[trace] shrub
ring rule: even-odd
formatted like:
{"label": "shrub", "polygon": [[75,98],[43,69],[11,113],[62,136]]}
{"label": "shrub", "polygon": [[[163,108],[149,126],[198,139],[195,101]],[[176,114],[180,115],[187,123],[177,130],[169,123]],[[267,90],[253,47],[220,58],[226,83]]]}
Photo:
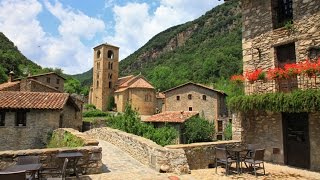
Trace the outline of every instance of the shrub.
{"label": "shrub", "polygon": [[199,117],[192,117],[185,123],[185,127],[184,134],[188,143],[201,142],[207,142],[212,141],[214,132],[214,124],[209,122],[203,118]]}
{"label": "shrub", "polygon": [[96,108],[96,106],[92,104],[85,104],[84,107],[85,109],[90,110],[95,110]]}
{"label": "shrub", "polygon": [[110,115],[106,112],[100,111],[102,110],[94,109],[96,110],[92,110],[83,112],[83,117],[105,117]]}
{"label": "shrub", "polygon": [[225,140],[232,140],[232,123],[229,122],[225,128],[224,130],[224,134]]}
{"label": "shrub", "polygon": [[109,96],[108,98],[107,105],[107,109],[108,111],[112,111],[116,106],[114,96]]}
{"label": "shrub", "polygon": [[132,110],[131,105],[127,104],[124,113],[119,115],[110,117],[110,118],[107,122],[107,126],[127,132],[133,134],[147,138],[157,143],[158,144],[163,146],[171,144],[176,138],[177,136],[177,132],[174,128],[166,126],[161,128],[155,128],[150,124],[146,124],[148,123],[141,122],[141,119],[136,111]]}
{"label": "shrub", "polygon": [[47,146],[49,148],[53,148],[70,147],[80,147],[84,146],[84,141],[81,139],[77,137],[69,132],[64,132],[63,137],[59,136],[59,134],[53,133],[53,134]]}

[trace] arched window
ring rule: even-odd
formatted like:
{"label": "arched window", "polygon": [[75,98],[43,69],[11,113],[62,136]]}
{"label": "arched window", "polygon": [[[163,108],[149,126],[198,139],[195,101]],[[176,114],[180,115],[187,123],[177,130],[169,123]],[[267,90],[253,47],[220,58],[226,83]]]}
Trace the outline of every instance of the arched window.
{"label": "arched window", "polygon": [[205,100],[206,100],[206,95],[202,95],[202,99]]}
{"label": "arched window", "polygon": [[114,58],[114,54],[113,51],[109,50],[108,49],[108,54],[107,54],[109,59],[113,59]]}
{"label": "arched window", "polygon": [[99,81],[97,81],[96,84],[96,88],[100,87],[99,86]]}
{"label": "arched window", "polygon": [[113,67],[113,63],[110,63],[110,68],[112,71]]}
{"label": "arched window", "polygon": [[192,99],[192,95],[190,94],[188,94],[188,99],[191,100]]}
{"label": "arched window", "polygon": [[112,79],[112,74],[110,72],[108,75],[108,79]]}
{"label": "arched window", "polygon": [[99,57],[100,59],[101,53],[101,52],[102,51],[98,50],[96,55],[98,59]]}
{"label": "arched window", "polygon": [[100,62],[97,62],[97,69],[100,69]]}
{"label": "arched window", "polygon": [[108,62],[108,69],[111,69],[111,64],[112,63]]}
{"label": "arched window", "polygon": [[110,90],[112,87],[112,82],[110,80],[109,85]]}
{"label": "arched window", "polygon": [[99,71],[97,74],[97,79],[99,79]]}

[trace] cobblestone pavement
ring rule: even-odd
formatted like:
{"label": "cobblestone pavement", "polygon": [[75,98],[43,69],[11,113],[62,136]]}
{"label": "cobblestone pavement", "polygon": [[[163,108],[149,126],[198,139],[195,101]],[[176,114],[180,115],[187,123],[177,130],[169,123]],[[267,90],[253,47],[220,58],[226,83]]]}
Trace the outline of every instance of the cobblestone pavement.
{"label": "cobblestone pavement", "polygon": [[82,176],[81,179],[86,180],[170,180],[206,180],[219,179],[217,180],[231,179],[256,180],[254,179],[263,180],[272,180],[276,179],[295,180],[320,180],[320,173],[313,172],[284,166],[265,163],[266,175],[261,174],[262,171],[257,171],[261,173],[256,177],[249,172],[245,172],[239,175],[237,174],[232,174],[228,176],[225,175],[225,169],[219,167],[217,175],[215,172],[215,169],[208,169],[192,170],[190,174],[183,175],[167,174],[160,173],[142,164],[120,149],[113,145],[107,142],[103,141],[99,141],[99,145],[103,148],[102,154],[103,154],[102,162],[106,165],[105,170],[104,168],[105,173],[93,175],[86,176]]}

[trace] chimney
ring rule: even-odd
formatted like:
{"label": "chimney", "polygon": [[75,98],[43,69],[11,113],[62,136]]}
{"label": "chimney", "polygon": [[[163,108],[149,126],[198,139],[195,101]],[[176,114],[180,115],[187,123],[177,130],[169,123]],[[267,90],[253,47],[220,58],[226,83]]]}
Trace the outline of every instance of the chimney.
{"label": "chimney", "polygon": [[10,71],[9,74],[8,82],[13,82],[14,74],[14,72],[12,71]]}

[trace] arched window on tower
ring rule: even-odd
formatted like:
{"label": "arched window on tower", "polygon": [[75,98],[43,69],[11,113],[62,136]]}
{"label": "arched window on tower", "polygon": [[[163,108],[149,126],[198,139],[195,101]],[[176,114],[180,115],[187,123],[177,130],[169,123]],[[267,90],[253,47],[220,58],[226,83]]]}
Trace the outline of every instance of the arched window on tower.
{"label": "arched window on tower", "polygon": [[110,68],[112,71],[113,67],[113,63],[110,63]]}
{"label": "arched window on tower", "polygon": [[108,62],[108,69],[111,69],[111,64],[112,63]]}
{"label": "arched window on tower", "polygon": [[100,69],[100,62],[97,62],[97,69]]}
{"label": "arched window on tower", "polygon": [[99,57],[100,59],[101,53],[101,52],[102,51],[98,50],[96,55],[98,59]]}
{"label": "arched window on tower", "polygon": [[97,81],[96,84],[96,88],[100,87],[99,86],[99,81]]}
{"label": "arched window on tower", "polygon": [[112,82],[110,80],[109,85],[110,90],[112,87]]}
{"label": "arched window on tower", "polygon": [[108,75],[108,79],[112,79],[112,74],[110,72]]}
{"label": "arched window on tower", "polygon": [[113,59],[114,58],[114,54],[113,51],[109,50],[108,51],[108,57],[109,59]]}

